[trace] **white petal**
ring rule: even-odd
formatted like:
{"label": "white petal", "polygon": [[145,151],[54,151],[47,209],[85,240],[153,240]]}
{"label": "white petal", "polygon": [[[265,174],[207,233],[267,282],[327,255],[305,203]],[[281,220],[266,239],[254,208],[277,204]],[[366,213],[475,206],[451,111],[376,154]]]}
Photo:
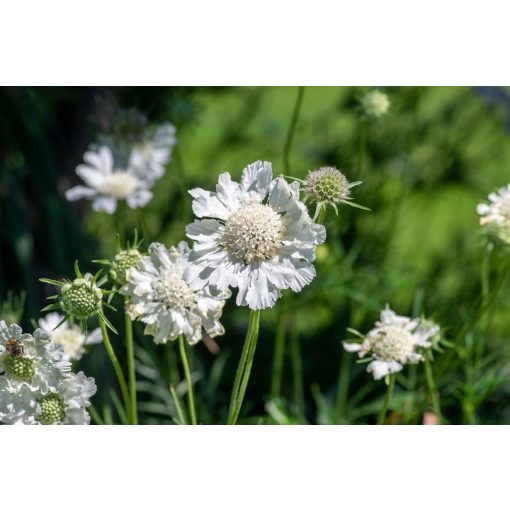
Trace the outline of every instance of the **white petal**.
{"label": "white petal", "polygon": [[85,198],[92,198],[97,195],[97,191],[82,185],[78,185],[70,189],[65,192],[66,199],[69,201],[76,201]]}
{"label": "white petal", "polygon": [[256,192],[263,196],[268,192],[272,177],[272,166],[270,162],[257,161],[244,168],[241,180],[241,190],[248,192]]}

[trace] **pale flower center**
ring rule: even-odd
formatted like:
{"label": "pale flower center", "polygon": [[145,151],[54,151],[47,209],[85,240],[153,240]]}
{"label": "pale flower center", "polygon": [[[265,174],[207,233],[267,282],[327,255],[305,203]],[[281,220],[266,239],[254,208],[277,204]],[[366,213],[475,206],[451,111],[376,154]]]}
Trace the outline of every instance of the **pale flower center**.
{"label": "pale flower center", "polygon": [[376,331],[371,333],[372,352],[375,358],[383,360],[389,360],[404,361],[413,353],[415,344],[412,334],[408,331],[400,327],[388,325],[380,326]]}
{"label": "pale flower center", "polygon": [[103,194],[112,196],[121,199],[129,197],[136,189],[138,185],[138,179],[133,175],[124,171],[114,171],[114,172],[106,176],[101,184],[96,187]]}
{"label": "pale flower center", "polygon": [[162,303],[168,308],[190,308],[195,304],[197,299],[196,295],[193,291],[183,280],[181,276],[176,270],[166,269],[161,272],[159,279],[152,283],[152,287],[154,292],[154,298]]}
{"label": "pale flower center", "polygon": [[82,348],[85,342],[85,337],[78,327],[74,326],[74,327],[52,332],[51,337],[51,341],[56,344],[62,345],[65,353],[73,358],[77,358],[81,353]]}
{"label": "pale flower center", "polygon": [[255,202],[251,202],[230,215],[224,227],[219,244],[223,247],[237,260],[243,260],[248,264],[254,261],[261,261],[268,260],[277,255],[282,246],[288,223],[287,219],[279,214],[270,206]]}

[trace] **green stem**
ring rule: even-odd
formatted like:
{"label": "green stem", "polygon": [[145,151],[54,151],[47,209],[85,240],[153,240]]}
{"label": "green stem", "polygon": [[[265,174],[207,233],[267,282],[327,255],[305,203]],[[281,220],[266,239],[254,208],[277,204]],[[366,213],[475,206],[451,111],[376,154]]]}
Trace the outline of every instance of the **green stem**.
{"label": "green stem", "polygon": [[290,175],[290,163],[289,158],[292,141],[295,130],[299,116],[303,98],[305,87],[302,86],[298,87],[298,92],[295,104],[293,113],[287,134],[284,147],[283,158],[283,162],[284,170],[287,175]]}
{"label": "green stem", "polygon": [[231,398],[228,420],[228,424],[235,425],[239,416],[250,375],[254,356],[258,338],[260,315],[260,310],[250,310],[249,325],[234,382]]}
{"label": "green stem", "polygon": [[392,397],[394,389],[395,381],[395,375],[390,373],[389,377],[389,382],[385,399],[377,420],[377,424],[380,425],[384,424],[388,407]]}
{"label": "green stem", "polygon": [[485,249],[481,269],[481,300],[482,308],[485,312],[480,319],[483,323],[482,332],[478,336],[476,345],[475,362],[476,367],[478,370],[482,359],[484,350],[485,338],[488,326],[488,319],[489,313],[488,309],[490,282],[490,253],[489,249]]}
{"label": "green stem", "polygon": [[129,388],[131,399],[131,422],[136,425],[138,422],[137,403],[136,384],[135,359],[134,354],[133,326],[132,321],[127,311],[128,298],[125,296],[124,305],[125,327],[126,342],[128,373]]}
{"label": "green stem", "polygon": [[367,136],[368,125],[366,121],[361,120],[360,126],[359,139],[358,158],[357,165],[357,174],[359,179],[362,175],[364,170],[364,166],[366,154],[366,150]]}
{"label": "green stem", "polygon": [[294,398],[295,404],[299,412],[299,415],[304,416],[305,412],[303,377],[301,354],[299,335],[296,325],[293,325],[291,332],[291,354],[293,374]]}
{"label": "green stem", "polygon": [[195,407],[193,390],[193,386],[190,372],[183,335],[180,335],[178,340],[179,344],[179,349],[182,363],[187,384],[187,395],[190,417],[192,425],[196,425],[197,421]]}
{"label": "green stem", "polygon": [[426,353],[424,362],[425,366],[425,370],[426,380],[429,397],[431,401],[433,409],[439,424],[442,422],[442,418],[439,400],[437,389],[436,387],[429,355],[430,354]]}
{"label": "green stem", "polygon": [[283,375],[284,354],[285,348],[285,344],[286,316],[284,312],[284,307],[285,303],[282,304],[278,318],[277,327],[275,338],[273,365],[271,387],[271,398],[275,399],[280,397]]}
{"label": "green stem", "polygon": [[100,329],[102,334],[104,344],[108,355],[112,364],[117,377],[118,381],[123,397],[124,403],[126,409],[126,413],[129,417],[131,410],[130,399],[128,389],[124,375],[122,369],[114,351],[108,335],[106,325],[103,319],[100,316],[98,317]]}
{"label": "green stem", "polygon": [[341,359],[339,371],[338,382],[337,396],[335,410],[335,414],[336,422],[338,422],[345,419],[346,413],[346,406],[349,386],[350,366],[351,358],[348,353],[344,351],[341,355]]}

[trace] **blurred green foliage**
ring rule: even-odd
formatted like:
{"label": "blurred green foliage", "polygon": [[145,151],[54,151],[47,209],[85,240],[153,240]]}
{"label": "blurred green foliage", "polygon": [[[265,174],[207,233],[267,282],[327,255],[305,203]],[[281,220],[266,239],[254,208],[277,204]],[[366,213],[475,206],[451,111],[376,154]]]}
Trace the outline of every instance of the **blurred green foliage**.
{"label": "blurred green foliage", "polygon": [[[401,87],[383,89],[392,101],[388,115],[375,122],[362,122],[358,108],[359,98],[368,88],[318,87],[305,89],[289,156],[291,176],[301,177],[317,166],[331,165],[343,170],[349,179],[365,181],[353,191],[357,202],[372,208],[372,212],[342,207],[338,218],[330,210],[326,219],[328,244],[318,250],[317,279],[299,295],[286,294],[273,310],[263,313],[259,345],[242,415],[246,423],[373,423],[385,391],[384,382],[375,383],[351,354],[341,353],[347,326],[367,333],[387,302],[398,314],[425,314],[440,324],[451,346],[436,354],[432,365],[446,423],[507,423],[510,419],[508,289],[504,286],[485,317],[471,322],[480,309],[480,275],[485,247],[474,208],[489,192],[510,182],[510,148],[508,129],[510,94],[505,88]],[[113,217],[92,211],[88,202],[66,203],[63,192],[78,181],[73,171],[99,132],[108,130],[117,108],[138,108],[154,123],[169,121],[177,126],[178,145],[164,177],[156,184],[154,200],[143,210],[125,212],[130,229],[138,228],[147,244],[155,240],[171,245],[183,239],[185,225],[192,220],[191,198],[186,191],[197,186],[212,190],[221,171],[228,171],[237,179],[245,165],[259,159],[272,161],[275,175],[283,173],[284,147],[298,92],[296,87],[240,88],[189,88],[0,88],[0,300],[5,298],[8,290],[27,293],[23,325],[29,330],[49,291],[37,278],[70,276],[75,258],[84,270],[95,270],[92,259],[112,257],[115,244]],[[221,351],[214,355],[201,343],[190,352],[197,386],[197,409],[201,423],[224,423],[233,378],[249,313],[229,303],[224,314],[225,336],[216,339]],[[156,346],[137,328],[137,345],[141,423],[171,423],[176,411],[167,386],[172,382],[181,396],[185,389],[177,362],[175,345]],[[398,377],[390,418],[399,423],[419,423],[430,404],[425,391],[423,364],[406,368]],[[87,374],[96,377],[99,389],[93,403],[104,421],[116,419],[110,388],[115,385],[104,351],[98,346],[80,362]],[[278,320],[285,320],[285,361],[281,399],[269,399],[275,331]],[[490,265],[491,297],[507,262],[507,254],[501,247],[493,252]],[[291,351],[300,354],[303,379],[292,362]],[[115,349],[123,353],[121,317],[115,322],[120,332]],[[477,351],[482,340],[485,351]]]}

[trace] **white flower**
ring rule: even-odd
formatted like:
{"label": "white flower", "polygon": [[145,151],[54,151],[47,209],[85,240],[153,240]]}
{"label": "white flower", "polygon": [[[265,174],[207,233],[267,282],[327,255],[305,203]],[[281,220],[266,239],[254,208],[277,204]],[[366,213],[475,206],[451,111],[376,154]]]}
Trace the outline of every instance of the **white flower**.
{"label": "white flower", "polygon": [[185,335],[188,342],[193,345],[202,339],[202,328],[211,337],[224,334],[224,328],[219,322],[226,299],[230,296],[230,292],[226,290],[213,297],[207,290],[193,290],[183,279],[183,273],[189,265],[189,248],[186,242],[181,242],[177,247],[168,249],[160,243],[154,243],[149,246],[149,256],[143,257],[136,268],[132,268],[127,271],[127,283],[120,291],[129,297],[128,311],[133,319],[138,319],[146,324],[145,333],[154,336],[155,343],[165,343],[170,340],[175,340],[181,335]]}
{"label": "white flower", "polygon": [[165,166],[170,160],[172,150],[176,142],[176,129],[172,124],[166,123],[159,126],[152,137],[133,146],[129,160],[129,167],[137,169],[140,174],[145,175],[152,180],[159,179],[164,174]]}
{"label": "white flower", "polygon": [[69,374],[71,367],[70,363],[63,358],[63,347],[51,343],[48,334],[41,329],[37,329],[33,335],[22,333],[22,329],[16,324],[8,326],[4,321],[0,321],[0,421],[7,423],[35,423],[34,414],[37,408],[37,398],[59,391],[64,377]]}
{"label": "white flower", "polygon": [[60,323],[64,317],[58,313],[54,312],[48,314],[43,318],[39,319],[38,324],[40,328],[49,334],[51,342],[57,344],[62,345],[64,350],[64,358],[70,360],[80,360],[85,351],[85,346],[100,343],[102,342],[102,337],[100,329],[96,328],[86,336],[82,331],[80,327],[75,324],[71,325],[66,321],[56,328]]}
{"label": "white flower", "polygon": [[113,156],[109,147],[103,145],[96,151],[85,152],[84,159],[86,163],[78,166],[75,172],[85,181],[85,186],[80,185],[70,189],[66,192],[67,200],[74,201],[84,198],[93,200],[93,209],[97,211],[103,211],[111,214],[115,212],[118,200],[125,200],[130,208],[144,207],[151,199],[153,195],[150,189],[152,185],[151,181],[140,176],[138,170],[133,168],[121,169],[115,168]]}
{"label": "white flower", "polygon": [[482,203],[477,205],[477,212],[480,217],[480,224],[486,227],[497,237],[505,243],[510,243],[510,184],[505,187],[501,188],[496,192],[490,193],[488,197],[489,203]]}
{"label": "white flower", "polygon": [[360,359],[368,354],[373,358],[367,367],[367,371],[371,373],[376,381],[392,373],[401,371],[405,363],[418,363],[424,359],[420,350],[432,347],[432,340],[439,334],[439,327],[429,321],[424,321],[396,315],[388,306],[381,314],[381,321],[376,322],[375,328],[368,333],[362,343],[343,343],[344,349],[349,352],[358,352]]}
{"label": "white flower", "polygon": [[377,119],[381,117],[386,114],[390,106],[390,102],[386,94],[378,90],[373,91],[369,92],[361,99],[361,107],[364,114],[368,117],[372,118]]}
{"label": "white flower", "polygon": [[94,379],[86,376],[82,371],[77,374],[72,374],[64,380],[62,391],[60,395],[65,408],[65,419],[61,422],[65,424],[81,425],[90,423],[90,417],[86,409],[90,404],[90,398],[96,393],[97,389]]}
{"label": "white flower", "polygon": [[213,294],[231,287],[238,287],[237,305],[247,305],[252,309],[263,309],[273,306],[283,290],[290,288],[296,293],[312,281],[316,274],[313,264],[316,247],[325,241],[326,233],[324,227],[313,222],[305,206],[299,199],[299,185],[297,181],[289,185],[282,177],[272,179],[271,163],[258,161],[244,168],[240,183],[233,182],[229,173],[220,174],[215,193],[198,188],[190,191],[193,198],[193,212],[200,218],[186,228],[187,235],[195,241],[189,260],[193,262],[185,271],[185,278],[194,289],[209,288]]}

